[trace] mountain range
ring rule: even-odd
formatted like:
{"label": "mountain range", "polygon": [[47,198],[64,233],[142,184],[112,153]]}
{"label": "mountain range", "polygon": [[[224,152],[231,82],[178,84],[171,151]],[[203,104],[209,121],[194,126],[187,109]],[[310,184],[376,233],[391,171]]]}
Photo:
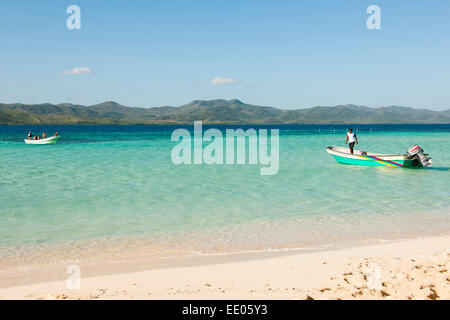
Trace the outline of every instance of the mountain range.
{"label": "mountain range", "polygon": [[128,107],[112,101],[88,106],[67,103],[59,104],[44,103],[31,105],[18,103],[10,104],[0,104],[0,124],[185,124],[191,124],[195,120],[201,120],[205,123],[216,124],[348,124],[396,124],[450,123],[450,109],[443,111],[436,111],[397,106],[392,106],[375,108],[353,105],[321,106],[292,110],[281,109],[272,107],[247,104],[236,99],[230,100],[217,99],[213,100],[194,100],[188,104],[177,107],[168,106],[148,108]]}

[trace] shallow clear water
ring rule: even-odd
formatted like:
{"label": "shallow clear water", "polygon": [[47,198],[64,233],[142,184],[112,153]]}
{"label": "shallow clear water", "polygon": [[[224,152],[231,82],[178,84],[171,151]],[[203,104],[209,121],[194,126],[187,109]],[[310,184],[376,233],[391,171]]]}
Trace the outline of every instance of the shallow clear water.
{"label": "shallow clear water", "polygon": [[[169,154],[176,142],[169,141],[173,126],[0,126],[0,256],[3,266],[70,258],[95,256],[101,253],[119,256],[172,255],[198,253],[222,253],[273,248],[307,248],[344,245],[378,239],[389,239],[450,233],[450,125],[423,126],[355,125],[360,142],[358,149],[382,153],[403,153],[416,142],[433,157],[433,168],[411,169],[339,165],[325,150],[326,145],[344,145],[346,126],[272,126],[263,128],[280,128],[280,168],[277,175],[261,176],[259,165],[173,165]],[[23,138],[30,129],[35,133],[59,131],[63,139],[58,145],[32,146],[23,144]],[[223,130],[231,126],[215,126]]]}

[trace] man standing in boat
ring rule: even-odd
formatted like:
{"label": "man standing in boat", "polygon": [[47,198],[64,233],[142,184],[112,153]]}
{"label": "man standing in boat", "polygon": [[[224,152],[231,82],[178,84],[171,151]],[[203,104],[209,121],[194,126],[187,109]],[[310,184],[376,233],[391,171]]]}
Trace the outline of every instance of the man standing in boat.
{"label": "man standing in boat", "polygon": [[348,131],[345,144],[349,143],[350,153],[353,154],[353,149],[356,141],[356,144],[358,144],[358,140],[356,134],[352,132],[354,131],[352,129],[348,129],[350,130]]}

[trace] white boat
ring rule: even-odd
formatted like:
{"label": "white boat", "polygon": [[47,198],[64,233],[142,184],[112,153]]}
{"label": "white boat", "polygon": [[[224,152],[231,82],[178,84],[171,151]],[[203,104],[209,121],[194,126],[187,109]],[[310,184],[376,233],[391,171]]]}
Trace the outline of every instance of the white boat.
{"label": "white boat", "polygon": [[24,140],[26,144],[34,144],[39,145],[52,144],[56,144],[60,136],[54,136],[48,138],[37,140],[30,139],[26,139]]}

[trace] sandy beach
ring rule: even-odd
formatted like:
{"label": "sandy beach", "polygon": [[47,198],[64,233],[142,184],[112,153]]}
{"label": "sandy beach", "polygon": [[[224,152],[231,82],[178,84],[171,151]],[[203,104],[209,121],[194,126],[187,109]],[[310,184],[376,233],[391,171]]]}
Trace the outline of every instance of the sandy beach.
{"label": "sandy beach", "polygon": [[374,245],[308,253],[301,253],[244,261],[222,262],[214,264],[169,268],[86,277],[81,276],[81,289],[68,289],[66,281],[54,281],[4,288],[0,289],[0,299],[433,299],[450,299],[450,236],[438,237],[381,243]]}

